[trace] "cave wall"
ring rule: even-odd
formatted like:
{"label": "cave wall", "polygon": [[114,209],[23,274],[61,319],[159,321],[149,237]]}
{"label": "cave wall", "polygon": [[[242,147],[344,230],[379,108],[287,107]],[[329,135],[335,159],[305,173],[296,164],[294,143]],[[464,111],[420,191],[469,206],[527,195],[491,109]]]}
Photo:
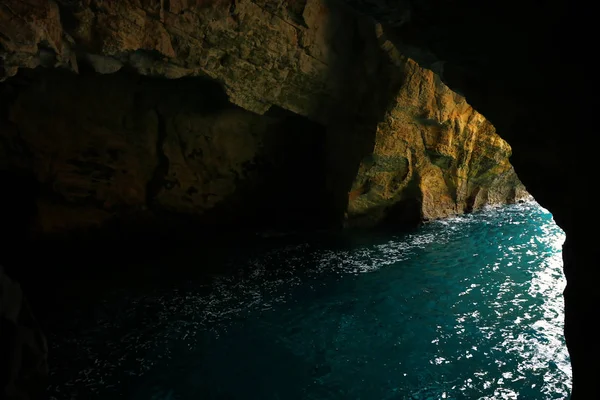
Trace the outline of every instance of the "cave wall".
{"label": "cave wall", "polygon": [[[76,75],[66,71],[48,70],[23,71],[0,87],[5,112],[0,121],[0,170],[26,172],[38,186],[35,196],[37,211],[31,228],[38,234],[84,231],[109,227],[129,228],[183,222],[240,229],[324,227],[337,225],[340,211],[331,208],[338,196],[348,195],[346,225],[405,224],[457,214],[490,204],[512,202],[523,196],[525,192],[509,162],[510,147],[494,133],[493,127],[461,98],[450,91],[429,72],[406,59],[401,70],[407,77],[391,108],[377,127],[374,148],[361,162],[352,187],[331,192],[326,177],[337,174],[329,169],[326,147],[336,140],[340,132],[276,107],[261,116],[230,103],[220,85],[210,79],[190,78],[163,80],[122,72],[102,76],[90,70]],[[338,146],[334,154],[349,160],[353,147]],[[344,174],[352,173],[356,165],[347,162],[334,164]],[[361,151],[369,152],[368,142]]]}
{"label": "cave wall", "polygon": [[154,1],[5,3],[0,12],[3,21],[1,41],[4,78],[15,75],[3,85],[4,121],[4,168],[31,171],[41,186],[36,231],[48,233],[101,227],[110,224],[130,226],[187,220],[206,224],[254,227],[334,226],[345,219],[347,225],[409,224],[468,211],[490,204],[517,201],[525,192],[508,161],[510,147],[494,133],[493,126],[429,72],[398,52],[379,25],[340,4],[311,0],[304,2],[160,2]]}
{"label": "cave wall", "polygon": [[511,203],[529,196],[509,161],[511,147],[497,135],[492,124],[470,106],[463,97],[451,91],[434,73],[419,66],[413,60],[397,57],[399,69],[403,71],[405,79],[384,118],[377,126],[374,149],[361,163],[349,196],[348,215],[348,224],[372,224],[397,221],[399,210],[408,219],[437,219],[475,210],[487,205]]}
{"label": "cave wall", "polygon": [[[143,75],[177,78],[188,76],[207,76],[222,84],[230,100],[245,109],[261,114],[275,105],[320,122],[328,121],[333,110],[350,106],[346,96],[362,90],[366,97],[364,105],[369,108],[367,100],[379,95],[367,89],[368,83],[384,87],[373,78],[370,83],[365,78],[381,71],[382,58],[377,56],[376,38],[372,34],[373,22],[366,18],[359,18],[339,3],[331,13],[326,1],[319,0],[279,1],[191,1],[128,0],[116,2],[108,1],[57,1],[35,0],[27,3],[16,0],[4,1],[0,13],[2,60],[1,79],[14,75],[21,67],[32,68],[40,65],[78,71],[82,62],[91,63],[99,73],[113,73],[126,66]],[[347,82],[350,77],[363,78],[356,82]]]}
{"label": "cave wall", "polygon": [[63,232],[97,228],[117,222],[123,226],[148,223],[169,215],[184,215],[197,223],[226,225],[235,224],[236,228],[323,224],[326,217],[323,202],[325,169],[324,148],[326,131],[321,125],[283,110],[274,110],[263,116],[242,109],[230,103],[218,83],[201,79],[164,81],[123,73],[100,75],[93,73],[77,75],[61,71],[33,71],[3,85],[0,93],[10,100],[0,134],[4,155],[1,162],[5,170],[23,170],[32,172],[39,184],[35,230],[42,233]]}

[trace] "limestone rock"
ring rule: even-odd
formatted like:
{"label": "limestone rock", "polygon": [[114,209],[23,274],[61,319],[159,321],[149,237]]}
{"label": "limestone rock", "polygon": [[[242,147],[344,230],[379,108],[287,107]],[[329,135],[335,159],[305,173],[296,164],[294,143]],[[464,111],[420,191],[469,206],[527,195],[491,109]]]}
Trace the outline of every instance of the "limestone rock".
{"label": "limestone rock", "polygon": [[[62,66],[76,71],[77,67],[72,54],[71,47],[64,34],[58,5],[53,1],[38,0],[30,2],[7,0],[0,5],[0,81],[16,74],[19,67],[34,68],[42,63],[51,67]],[[48,58],[53,59],[52,65],[48,65]]]}
{"label": "limestone rock", "polygon": [[[162,81],[124,74],[75,76],[69,73],[55,72],[25,78],[11,103],[0,137],[0,148],[5,149],[4,167],[31,171],[40,185],[35,230],[41,233],[49,233],[96,229],[118,220],[144,221],[168,213],[201,218],[203,222],[259,225],[279,219],[283,223],[291,218],[317,224],[322,212],[324,166],[322,144],[325,140],[325,132],[322,126],[284,111],[262,116],[230,104],[220,86],[205,80]],[[14,86],[9,81],[0,93],[6,99]],[[315,185],[310,193],[299,188],[309,184]],[[309,152],[313,160],[306,165],[302,159]]]}
{"label": "limestone rock", "polygon": [[95,0],[64,1],[36,0],[26,4],[17,0],[9,0],[0,7],[0,52],[5,76],[14,75],[19,68],[32,68],[40,65],[40,53],[47,48],[56,56],[55,65],[76,71],[76,62],[72,60],[76,48],[80,62],[90,64],[98,73],[116,72],[122,64],[135,69],[139,74],[175,78],[186,76],[208,76],[220,82],[233,103],[261,115],[274,105],[324,123],[330,109],[337,103],[345,101],[339,71],[343,65],[348,66],[348,54],[355,52],[353,41],[358,45],[364,40],[357,24],[373,32],[374,25],[368,18],[359,18],[340,4],[334,5],[336,11],[331,13],[329,3],[319,0],[285,1],[261,1],[241,0],[233,2],[216,0],[205,2],[187,1],[127,0],[111,2]]}
{"label": "limestone rock", "polygon": [[116,72],[120,70],[124,66],[120,61],[110,57],[99,55],[91,54],[87,54],[86,59],[91,65],[96,72],[103,74],[108,74]]}
{"label": "limestone rock", "polygon": [[463,97],[451,91],[433,72],[423,69],[409,58],[400,64],[406,78],[384,119],[377,127],[374,151],[363,160],[349,195],[348,223],[374,223],[385,220],[397,205],[407,198],[420,199],[420,217],[424,219],[437,219],[483,207],[489,204],[501,204],[515,201],[526,196],[526,192],[509,162],[510,146],[496,134],[493,126],[467,103]]}
{"label": "limestone rock", "polygon": [[[0,53],[6,74],[25,69],[6,84],[3,94],[7,118],[0,118],[3,165],[33,171],[45,194],[39,200],[37,226],[42,233],[101,227],[116,219],[150,219],[166,213],[195,216],[205,222],[250,224],[271,220],[340,223],[346,212],[348,224],[393,222],[397,224],[442,217],[517,197],[521,187],[508,161],[510,147],[495,135],[493,128],[460,97],[445,87],[435,75],[421,68],[400,53],[381,26],[339,4],[322,0],[288,1],[279,0],[189,1],[128,0],[111,2],[94,0],[21,2],[10,0],[0,6]],[[39,65],[83,72],[79,75],[38,70],[28,75],[27,70]],[[301,117],[278,113],[282,108]],[[130,72],[149,77],[141,81]]]}

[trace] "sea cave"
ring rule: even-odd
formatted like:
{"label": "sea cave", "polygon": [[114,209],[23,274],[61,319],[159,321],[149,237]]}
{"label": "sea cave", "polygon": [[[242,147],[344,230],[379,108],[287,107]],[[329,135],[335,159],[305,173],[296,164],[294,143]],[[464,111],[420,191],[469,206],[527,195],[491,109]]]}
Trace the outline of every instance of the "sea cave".
{"label": "sea cave", "polygon": [[4,233],[0,255],[0,397],[8,399],[246,400],[433,399],[594,399],[600,396],[595,373],[599,356],[594,326],[599,304],[593,180],[596,140],[589,93],[593,91],[589,61],[568,54],[559,42],[587,48],[589,13],[568,3],[444,1],[258,0],[0,0],[0,223]]}

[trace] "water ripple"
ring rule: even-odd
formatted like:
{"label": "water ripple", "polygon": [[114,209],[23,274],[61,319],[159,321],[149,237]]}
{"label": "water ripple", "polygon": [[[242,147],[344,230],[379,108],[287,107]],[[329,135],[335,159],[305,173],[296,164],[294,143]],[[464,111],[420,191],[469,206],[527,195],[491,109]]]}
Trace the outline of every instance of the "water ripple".
{"label": "water ripple", "polygon": [[73,353],[68,365],[58,364],[53,373],[55,398],[158,399],[477,399],[564,399],[570,391],[570,365],[562,334],[564,278],[562,274],[561,247],[565,235],[553,222],[548,212],[532,202],[430,223],[414,234],[398,236],[346,235],[342,241],[322,238],[287,244],[238,261],[238,274],[219,277],[204,287],[195,282],[141,291],[116,291],[99,303],[97,315],[72,327],[70,335],[55,339],[57,360]]}

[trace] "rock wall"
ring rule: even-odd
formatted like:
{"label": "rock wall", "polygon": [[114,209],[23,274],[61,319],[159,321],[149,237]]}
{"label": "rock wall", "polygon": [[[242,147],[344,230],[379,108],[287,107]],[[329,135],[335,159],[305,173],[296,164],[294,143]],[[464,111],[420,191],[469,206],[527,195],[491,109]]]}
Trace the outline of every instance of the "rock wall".
{"label": "rock wall", "polygon": [[[196,217],[195,222],[254,226],[293,225],[330,226],[346,218],[348,224],[409,223],[461,213],[492,203],[513,202],[525,192],[508,161],[510,147],[496,135],[492,126],[432,74],[397,52],[378,24],[339,5],[317,0],[286,2],[263,1],[207,2],[121,1],[4,2],[0,9],[3,74],[16,77],[4,84],[3,168],[33,171],[41,187],[37,227],[42,233],[101,227],[109,223],[142,224],[167,214]],[[39,66],[65,69],[80,75],[45,70],[17,73],[19,69]]]}
{"label": "rock wall", "polygon": [[2,63],[2,79],[16,74],[19,68],[33,68],[37,66],[58,67],[77,72],[83,63],[90,64],[98,73],[113,73],[125,67],[144,75],[178,78],[186,76],[207,76],[221,83],[231,101],[243,108],[261,114],[275,105],[321,122],[328,120],[332,108],[340,108],[339,103],[345,103],[349,87],[366,82],[351,84],[345,79],[359,74],[362,66],[349,65],[348,61],[359,62],[375,71],[382,60],[377,54],[376,37],[372,34],[374,25],[370,20],[358,17],[338,3],[332,13],[325,0],[257,1],[183,0],[165,2],[160,0],[135,0],[113,1],[92,0],[58,1],[36,0],[29,2],[7,0],[0,7]]}
{"label": "rock wall", "polygon": [[40,232],[61,232],[102,227],[117,222],[123,227],[149,223],[168,214],[183,215],[197,223],[256,227],[284,225],[322,224],[326,217],[323,204],[325,131],[323,127],[291,113],[274,109],[262,116],[242,109],[229,103],[221,88],[213,82],[199,79],[171,81],[156,80],[120,73],[109,75],[86,74],[78,76],[63,72],[44,71],[45,74],[19,75],[20,83],[6,83],[1,93],[8,99],[10,90],[14,92],[0,136],[5,154],[1,161],[4,168],[31,171],[40,185],[36,229]]}
{"label": "rock wall", "polygon": [[[167,215],[192,217],[199,224],[256,228],[323,227],[336,222],[332,196],[325,178],[336,173],[328,170],[326,144],[333,131],[290,112],[275,108],[261,116],[229,103],[219,84],[199,78],[166,81],[122,73],[107,75],[38,71],[24,74],[2,86],[0,93],[7,102],[5,119],[0,120],[0,151],[4,152],[0,164],[4,170],[29,171],[39,185],[35,231],[42,233],[97,229],[116,223],[123,227],[164,222]],[[487,204],[515,201],[523,190],[508,160],[511,148],[495,134],[491,125],[426,71],[407,60],[407,79],[393,106],[377,129],[374,149],[362,160],[348,197],[347,224],[406,223],[458,214]],[[406,201],[416,202],[417,207],[407,207]],[[354,165],[337,165],[351,171]],[[421,90],[422,96],[414,96],[414,89]],[[339,147],[338,152],[347,152],[349,147]]]}
{"label": "rock wall", "polygon": [[432,72],[419,67],[414,61],[407,59],[399,64],[406,77],[384,120],[378,124],[373,152],[362,161],[350,194],[348,210],[349,223],[375,223],[398,217],[398,213],[409,219],[437,219],[474,210],[490,204],[501,204],[513,202],[525,198],[527,194],[509,161],[511,147],[496,134],[493,125],[467,103],[463,97],[453,92]]}

